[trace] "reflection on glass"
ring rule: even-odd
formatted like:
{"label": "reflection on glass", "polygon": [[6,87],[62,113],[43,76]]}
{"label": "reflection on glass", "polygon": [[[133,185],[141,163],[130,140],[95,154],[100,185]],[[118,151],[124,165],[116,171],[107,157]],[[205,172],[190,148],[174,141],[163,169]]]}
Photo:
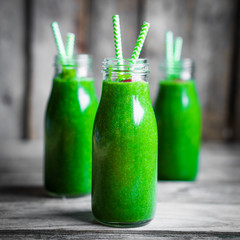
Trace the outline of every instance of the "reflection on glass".
{"label": "reflection on glass", "polygon": [[87,94],[83,88],[79,88],[78,92],[78,96],[81,110],[83,113],[85,109],[86,109],[90,102],[90,98],[88,94]]}
{"label": "reflection on glass", "polygon": [[182,103],[184,107],[188,106],[189,102],[189,99],[187,95],[186,94],[185,92],[182,96]]}
{"label": "reflection on glass", "polygon": [[134,121],[136,125],[139,125],[142,120],[144,114],[144,110],[140,103],[138,99],[138,96],[133,96],[133,107]]}

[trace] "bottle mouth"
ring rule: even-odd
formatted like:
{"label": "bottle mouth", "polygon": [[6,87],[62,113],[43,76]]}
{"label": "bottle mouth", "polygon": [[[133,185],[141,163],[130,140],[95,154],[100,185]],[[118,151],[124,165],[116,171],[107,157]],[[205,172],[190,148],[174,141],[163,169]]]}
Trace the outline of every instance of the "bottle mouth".
{"label": "bottle mouth", "polygon": [[145,58],[141,59],[123,59],[109,58],[105,58],[103,62],[103,71],[104,79],[105,81],[120,82],[137,82],[142,81],[147,82],[148,80],[149,70],[149,66],[148,59]]}
{"label": "bottle mouth", "polygon": [[79,54],[75,55],[71,56],[73,57],[62,56],[56,55],[55,58],[55,66],[58,66],[59,64],[63,66],[79,66],[92,65],[92,57],[88,54]]}
{"label": "bottle mouth", "polygon": [[160,67],[161,70],[172,69],[180,71],[188,69],[192,71],[194,70],[195,66],[194,62],[193,60],[189,58],[184,58],[186,59],[182,59],[178,61],[166,61],[166,59],[161,62]]}
{"label": "bottle mouth", "polygon": [[91,55],[87,54],[76,54],[78,55],[73,55],[73,57],[61,57],[57,55],[55,57],[55,62],[54,64],[55,68],[59,69],[60,72],[62,68],[66,69],[76,69],[77,78],[78,77],[92,78],[92,59]]}
{"label": "bottle mouth", "polygon": [[133,73],[138,74],[145,73],[143,74],[149,73],[149,66],[148,59],[144,58],[136,59],[126,59],[128,58],[123,59],[109,58],[105,58],[102,65],[103,69],[103,72],[121,73],[125,72],[126,73]]}
{"label": "bottle mouth", "polygon": [[66,67],[74,67],[76,66],[76,62],[74,58],[74,57],[61,56],[57,55],[56,54],[54,63],[55,67],[63,66]]}
{"label": "bottle mouth", "polygon": [[160,67],[161,79],[170,80],[181,80],[183,81],[188,80],[192,80],[194,75],[195,67],[193,60],[186,58],[187,59],[182,59],[178,61],[166,61],[166,58],[165,60],[161,62]]}

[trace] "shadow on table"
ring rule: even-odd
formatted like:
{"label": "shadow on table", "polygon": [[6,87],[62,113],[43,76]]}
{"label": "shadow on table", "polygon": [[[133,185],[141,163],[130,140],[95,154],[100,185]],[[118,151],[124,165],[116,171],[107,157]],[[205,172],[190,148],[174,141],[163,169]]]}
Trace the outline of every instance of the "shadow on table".
{"label": "shadow on table", "polygon": [[3,196],[7,197],[8,196],[12,197],[33,198],[40,198],[47,197],[46,193],[43,187],[41,186],[9,186],[7,187],[0,187],[0,195]]}
{"label": "shadow on table", "polygon": [[59,214],[59,215],[73,219],[79,221],[92,224],[98,224],[95,220],[91,211],[87,210],[83,211],[81,211],[65,213]]}
{"label": "shadow on table", "polygon": [[107,226],[103,225],[96,221],[92,213],[92,211],[88,210],[84,210],[80,211],[74,212],[65,213],[67,212],[63,213],[57,215],[60,216],[69,218],[79,221],[87,223],[92,225],[105,227],[108,228]]}

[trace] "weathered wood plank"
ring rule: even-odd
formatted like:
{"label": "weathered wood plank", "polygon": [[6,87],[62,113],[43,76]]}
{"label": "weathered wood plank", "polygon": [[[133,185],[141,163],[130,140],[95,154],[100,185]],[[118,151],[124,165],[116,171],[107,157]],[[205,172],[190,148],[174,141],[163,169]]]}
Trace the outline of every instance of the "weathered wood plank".
{"label": "weathered wood plank", "polygon": [[[153,102],[156,98],[159,72],[158,67],[160,60],[164,55],[164,32],[170,28],[173,32],[184,37],[184,46],[183,53],[185,57],[191,57],[196,60],[197,68],[196,76],[199,93],[203,108],[203,132],[205,138],[214,138],[223,139],[228,137],[230,132],[227,128],[229,87],[233,44],[233,36],[236,6],[237,1],[222,0],[220,4],[217,0],[188,1],[182,0],[135,0],[131,1],[125,0],[112,0],[92,1],[81,0],[59,1],[55,0],[49,1],[43,0],[41,1],[32,1],[33,9],[32,15],[33,29],[32,37],[33,81],[33,110],[35,137],[40,139],[43,135],[43,117],[48,96],[50,91],[53,72],[53,60],[56,50],[49,24],[52,20],[57,20],[60,24],[61,29],[64,34],[69,31],[75,31],[78,36],[80,51],[91,50],[94,60],[94,72],[98,94],[100,97],[102,79],[101,66],[103,58],[114,56],[114,51],[111,16],[117,12],[121,17],[121,23],[124,57],[130,56],[139,30],[137,26],[141,11],[144,11],[142,19],[151,22],[151,27],[145,45],[145,52],[150,61],[151,74],[150,83],[150,90]],[[18,138],[22,136],[23,126],[23,103],[25,83],[24,75],[25,63],[24,43],[25,33],[24,21],[25,1],[10,0],[6,1],[0,0],[0,7],[1,18],[0,25],[0,70],[1,74],[0,105],[0,120],[2,124],[0,128],[0,138]],[[236,94],[234,129],[237,137],[239,128],[239,94]],[[139,6],[140,2],[145,7],[141,10]],[[76,26],[76,18],[80,24]]]}
{"label": "weathered wood plank", "polygon": [[[41,188],[31,188],[19,188],[18,192],[16,188],[1,188],[1,203],[0,210],[3,220],[0,227],[1,230],[28,229],[36,230],[43,229],[55,229],[76,230],[81,226],[81,230],[109,230],[113,228],[102,227],[95,222],[91,213],[90,204],[90,196],[76,199],[54,199],[46,197]],[[173,202],[158,202],[157,211],[154,220],[148,225],[140,228],[137,230],[172,231],[197,231],[236,232],[240,231],[239,221],[240,205],[220,204],[212,204],[190,203],[178,202],[173,200]],[[166,194],[163,190],[161,194]]]}
{"label": "weathered wood plank", "polygon": [[32,25],[32,1],[30,0],[26,0],[24,1],[25,9],[24,14],[25,38],[24,42],[25,48],[25,57],[24,61],[25,65],[25,76],[24,97],[23,120],[23,124],[22,128],[23,134],[22,138],[26,140],[27,139],[32,139],[33,137],[33,119],[32,98],[33,82],[32,73],[32,30],[33,32]]}
{"label": "weathered wood plank", "polygon": [[24,62],[25,58],[24,51],[24,0],[10,0],[8,1],[0,0],[0,71],[0,111],[0,139],[17,139],[22,137],[23,117],[23,111],[24,83],[24,69],[25,65]]}
{"label": "weathered wood plank", "polygon": [[105,58],[111,57],[115,57],[114,46],[113,32],[112,21],[112,15],[119,14],[120,16],[123,52],[123,56],[127,58],[131,56],[135,44],[137,33],[137,0],[104,0],[100,1],[96,0],[93,0],[92,3],[93,8],[92,11],[90,49],[90,51],[93,57],[93,66],[94,76],[96,80],[96,87],[98,96],[102,95],[101,94],[102,82],[102,63]]}
{"label": "weathered wood plank", "polygon": [[75,22],[76,14],[78,10],[75,0],[63,1],[65,0],[50,0],[52,1],[44,0],[38,1],[34,0],[32,4],[33,4],[33,20],[32,18],[33,24],[32,48],[33,72],[33,111],[34,123],[35,137],[39,138],[43,136],[43,123],[45,110],[47,102],[50,92],[52,84],[52,80],[54,72],[54,58],[57,52],[50,26],[51,21],[58,21],[64,40],[67,32],[75,32],[74,25],[75,27]]}
{"label": "weathered wood plank", "polygon": [[232,116],[231,123],[233,126],[233,136],[234,140],[236,140],[240,141],[240,47],[239,43],[240,39],[240,2],[238,1],[237,0],[238,5],[237,6],[236,23],[235,27],[235,31],[237,31],[235,34],[235,51],[236,51],[232,70],[234,71],[232,75],[233,79],[232,80],[232,93],[230,94],[233,94],[232,99],[233,109],[231,109],[233,114]]}
{"label": "weathered wood plank", "polygon": [[0,231],[0,236],[7,239],[17,239],[21,240],[32,239],[51,239],[55,240],[68,239],[72,240],[73,239],[107,239],[111,240],[134,239],[143,240],[147,239],[156,240],[186,240],[184,239],[193,240],[200,239],[209,240],[232,239],[236,240],[240,239],[239,233],[208,233],[196,232],[192,233],[176,232],[161,231],[161,233],[152,231],[145,231],[142,233],[135,231],[128,231],[128,233],[120,232],[107,232],[91,231],[87,231],[81,230],[68,232],[63,230],[59,231],[54,231],[42,230],[38,231],[20,230],[15,230],[13,231]]}
{"label": "weathered wood plank", "polygon": [[46,239],[51,235],[59,239],[64,238],[67,234],[74,239],[78,237],[93,239],[103,237],[107,239],[132,239],[136,238],[143,239],[197,239],[237,239],[240,235],[240,163],[240,145],[229,145],[208,144],[203,146],[201,157],[201,169],[198,181],[194,182],[158,182],[158,198],[157,211],[154,219],[149,225],[135,229],[115,229],[99,225],[95,222],[91,213],[90,196],[72,199],[61,198],[57,199],[47,197],[42,187],[42,150],[43,146],[42,142],[10,142],[0,142],[0,237],[20,239],[35,238],[41,238]]}
{"label": "weathered wood plank", "polygon": [[145,19],[151,23],[151,27],[146,42],[146,55],[150,60],[151,67],[150,90],[153,102],[155,101],[158,87],[159,73],[158,69],[160,62],[164,56],[164,35],[167,30],[172,30],[175,35],[179,35],[184,38],[183,53],[183,57],[189,57],[195,60],[196,64],[196,81],[203,111],[203,137],[207,139],[223,139],[229,137],[227,128],[228,108],[228,102],[231,72],[231,63],[233,51],[232,45],[233,39],[233,28],[235,13],[235,7],[236,1],[232,1],[224,0],[220,2],[217,0],[198,0],[194,1],[178,0],[146,0],[146,6]]}
{"label": "weathered wood plank", "polygon": [[89,53],[90,31],[88,30],[90,29],[91,13],[92,8],[91,5],[91,1],[87,0],[77,0],[78,8],[77,18],[76,23],[76,47],[79,53]]}
{"label": "weathered wood plank", "polygon": [[[76,199],[52,199],[42,195],[42,191],[34,191],[32,195],[26,196],[24,201],[21,191],[18,192],[18,199],[10,198],[11,194],[3,191],[2,196],[0,209],[1,215],[0,226],[0,230],[18,230],[22,229],[41,230],[56,230],[56,229],[68,231],[87,230],[110,231],[114,232],[116,229],[98,224],[93,218],[90,205],[91,201],[90,196]],[[240,213],[240,204],[236,205],[218,204],[209,204],[166,202],[158,202],[157,209],[154,219],[147,225],[136,229],[140,232],[145,231],[163,231],[200,232],[240,232],[240,221],[239,217]],[[9,194],[9,198],[4,197],[5,193]],[[122,231],[128,232],[123,229]]]}

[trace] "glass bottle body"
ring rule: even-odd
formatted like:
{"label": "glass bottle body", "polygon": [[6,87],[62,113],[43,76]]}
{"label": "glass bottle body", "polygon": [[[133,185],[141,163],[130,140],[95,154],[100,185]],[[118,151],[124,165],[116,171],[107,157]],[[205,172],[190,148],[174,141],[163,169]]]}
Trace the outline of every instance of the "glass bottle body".
{"label": "glass bottle body", "polygon": [[158,180],[181,180],[190,181],[196,178],[198,170],[198,161],[201,138],[201,110],[195,83],[193,76],[193,64],[191,60],[186,59],[176,64],[169,64],[163,63],[161,66],[161,70],[163,74],[162,80],[160,82],[159,91],[155,105],[155,111],[158,127]]}
{"label": "glass bottle body", "polygon": [[88,55],[78,55],[71,64],[60,66],[57,58],[56,63],[56,73],[53,82],[52,91],[47,106],[45,118],[45,163],[44,172],[45,188],[50,195],[72,197],[87,194],[91,192],[92,160],[92,135],[93,125],[98,103],[93,79],[88,73],[84,75],[81,71],[82,68],[86,69],[85,64],[89,64],[90,59]]}
{"label": "glass bottle body", "polygon": [[[93,176],[92,199],[92,211],[97,221],[107,225],[119,227],[131,227],[143,225],[150,221],[153,217],[155,209],[156,201],[157,165],[157,126],[153,110],[150,99],[148,82],[146,82],[148,71],[142,70],[142,74],[136,73],[135,69],[128,68],[129,60],[116,60],[106,59],[104,69],[105,73],[103,83],[102,94],[94,125],[93,136]],[[138,65],[139,61],[134,64]]]}

